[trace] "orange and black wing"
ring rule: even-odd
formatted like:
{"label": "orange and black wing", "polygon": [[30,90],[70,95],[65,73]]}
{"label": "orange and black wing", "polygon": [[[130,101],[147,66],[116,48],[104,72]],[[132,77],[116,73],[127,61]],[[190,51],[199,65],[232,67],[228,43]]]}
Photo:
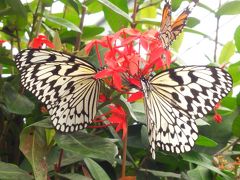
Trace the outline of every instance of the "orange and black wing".
{"label": "orange and black wing", "polygon": [[169,1],[165,0],[166,3],[163,10],[161,26],[160,27],[160,38],[162,41],[164,49],[165,48],[169,48],[169,47],[171,44],[182,31],[185,25],[189,15],[194,7],[195,7],[198,0],[193,0],[177,18],[172,24],[171,21],[171,6],[169,2]]}

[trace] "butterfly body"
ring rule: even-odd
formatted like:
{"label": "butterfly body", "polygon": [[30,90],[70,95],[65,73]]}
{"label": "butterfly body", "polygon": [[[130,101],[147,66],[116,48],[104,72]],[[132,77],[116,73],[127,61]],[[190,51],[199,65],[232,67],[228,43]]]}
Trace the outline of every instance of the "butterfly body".
{"label": "butterfly body", "polygon": [[21,81],[24,87],[31,92],[43,103],[44,103],[49,111],[54,127],[61,132],[72,132],[86,127],[90,123],[91,123],[97,111],[97,102],[100,89],[100,82],[94,78],[97,71],[93,65],[77,57],[68,55],[60,52],[36,49],[28,49],[19,53],[15,58],[17,67],[21,74]]}

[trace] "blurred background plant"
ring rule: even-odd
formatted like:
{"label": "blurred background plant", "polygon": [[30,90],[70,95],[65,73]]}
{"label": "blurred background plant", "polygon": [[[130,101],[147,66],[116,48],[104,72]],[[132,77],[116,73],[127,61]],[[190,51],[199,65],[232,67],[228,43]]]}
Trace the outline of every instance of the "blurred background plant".
{"label": "blurred background plant", "polygon": [[[71,134],[64,134],[56,133],[52,126],[44,106],[28,91],[24,91],[20,83],[20,77],[12,57],[23,48],[41,46],[43,42],[47,47],[53,47],[57,50],[71,52],[88,60],[97,65],[98,54],[93,49],[87,57],[83,49],[90,40],[101,38],[103,34],[111,34],[118,31],[124,27],[133,27],[141,31],[152,29],[159,30],[163,0],[146,1],[142,0],[87,0],[83,1],[73,0],[35,0],[31,1],[9,0],[1,0],[0,7],[0,93],[0,179],[116,179],[120,178],[145,179],[236,179],[240,178],[239,158],[240,154],[240,95],[239,91],[240,79],[240,63],[239,59],[240,45],[240,28],[239,23],[240,1],[217,1],[211,2],[202,0],[193,11],[184,31],[171,46],[172,58],[177,64],[212,64],[225,67],[232,76],[234,89],[232,93],[222,100],[221,105],[205,118],[197,120],[200,135],[193,150],[188,153],[177,155],[164,152],[159,150],[156,155],[156,160],[151,159],[148,147],[147,130],[145,124],[145,114],[142,102],[129,103],[124,96],[118,96],[114,99],[102,96],[103,101],[114,102],[121,105],[127,114],[127,139],[122,139],[122,134],[116,132],[112,126],[105,126],[105,128],[89,128],[83,131]],[[186,6],[188,1],[180,0],[172,0],[173,18]],[[122,112],[122,108],[112,106],[111,113]],[[103,106],[100,112],[105,113],[110,110]],[[104,94],[113,94],[108,88]],[[104,53],[104,49],[99,49],[100,55]],[[124,125],[120,123],[119,132]],[[112,119],[117,122],[116,115]],[[126,153],[126,160],[122,161]],[[46,36],[37,36],[42,33]]]}

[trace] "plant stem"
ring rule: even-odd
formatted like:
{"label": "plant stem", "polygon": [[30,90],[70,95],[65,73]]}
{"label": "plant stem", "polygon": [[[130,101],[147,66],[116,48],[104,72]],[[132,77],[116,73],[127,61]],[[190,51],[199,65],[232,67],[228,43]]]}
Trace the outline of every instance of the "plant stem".
{"label": "plant stem", "polygon": [[137,0],[134,0],[134,7],[132,17],[133,23],[132,21],[131,27],[134,28],[135,28],[137,24],[136,21],[136,15],[138,11],[139,5],[138,6]]}
{"label": "plant stem", "polygon": [[45,7],[42,5],[41,6],[41,15],[38,20],[37,23],[36,30],[35,34],[38,35],[40,31],[42,23],[42,16],[44,12]]}
{"label": "plant stem", "polygon": [[121,176],[122,178],[125,177],[126,173],[126,161],[127,147],[127,140],[128,128],[126,125],[126,135],[123,140],[123,147],[122,162],[122,169]]}
{"label": "plant stem", "polygon": [[4,121],[6,120],[1,119],[1,122],[3,120],[3,125],[3,129],[0,136],[0,149],[3,149],[4,145],[3,144],[5,139],[4,139],[7,133],[9,128],[9,124],[8,121]]}
{"label": "plant stem", "polygon": [[86,12],[85,0],[82,4],[82,8],[81,19],[79,24],[79,28],[81,31],[82,32],[78,32],[76,41],[75,42],[75,51],[79,51],[80,50],[81,38],[82,33],[83,29],[83,25]]}
{"label": "plant stem", "polygon": [[[214,57],[213,58],[215,64],[217,61],[217,53],[218,39],[219,28],[220,16],[215,17],[217,18],[216,34],[215,39],[215,44],[214,53]],[[221,6],[221,0],[219,0],[219,9]]]}
{"label": "plant stem", "polygon": [[240,140],[240,138],[237,138],[237,139],[222,149],[213,155],[216,156],[217,156],[223,153],[233,146],[237,144]]}
{"label": "plant stem", "polygon": [[33,15],[33,21],[30,34],[29,36],[29,40],[28,45],[29,47],[29,45],[32,40],[35,27],[36,21],[37,23],[38,13],[37,15],[40,4],[40,1],[42,0],[38,0],[37,8],[36,9]]}
{"label": "plant stem", "polygon": [[19,32],[17,28],[16,30],[17,42],[18,51],[22,50],[21,49],[21,45],[19,44],[21,44],[21,40],[19,36]]}
{"label": "plant stem", "polygon": [[58,164],[57,165],[57,172],[60,172],[61,164],[63,156],[64,151],[62,148],[60,151]]}

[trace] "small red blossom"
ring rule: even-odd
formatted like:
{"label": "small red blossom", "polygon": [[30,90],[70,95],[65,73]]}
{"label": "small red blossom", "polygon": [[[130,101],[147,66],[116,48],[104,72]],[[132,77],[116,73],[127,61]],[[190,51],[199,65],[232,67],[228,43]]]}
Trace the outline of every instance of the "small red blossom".
{"label": "small red blossom", "polygon": [[219,108],[220,107],[220,103],[217,103],[214,108],[215,110]]}
{"label": "small red blossom", "polygon": [[0,40],[0,45],[4,43],[5,42],[7,41],[3,40]]}
{"label": "small red blossom", "polygon": [[[109,106],[109,111],[101,115],[95,117],[95,119],[91,122],[96,123],[98,123],[98,125],[88,126],[88,128],[105,128],[109,126],[116,125],[116,132],[118,132],[121,130],[123,131],[122,138],[123,140],[127,133],[127,118],[126,113],[122,107],[118,105],[114,105],[112,104],[110,105]],[[101,119],[105,116],[108,119],[103,120]],[[100,122],[100,126],[99,124]],[[108,122],[110,123],[107,123]]]}
{"label": "small red blossom", "polygon": [[34,48],[41,48],[44,44],[49,47],[52,48],[54,48],[54,45],[50,40],[49,41],[45,35],[37,35],[39,36],[35,38],[30,42],[29,47]]}
{"label": "small red blossom", "polygon": [[129,102],[134,102],[138,100],[143,98],[144,96],[142,91],[137,91],[139,92],[133,93],[131,94],[127,100]]}
{"label": "small red blossom", "polygon": [[221,115],[216,113],[213,118],[214,118],[214,119],[217,123],[221,123],[222,121],[222,116]]}
{"label": "small red blossom", "polygon": [[123,140],[127,133],[127,118],[126,113],[122,107],[118,105],[111,105],[109,106],[111,115],[110,116],[108,119],[108,121],[112,124],[117,124],[116,131],[117,132],[119,132],[121,130],[123,131],[122,138]]}
{"label": "small red blossom", "polygon": [[217,110],[220,106],[220,102],[219,102],[215,105],[214,110],[214,114],[215,114],[213,118],[217,123],[221,123],[222,121],[222,116],[219,114],[218,114]]}
{"label": "small red blossom", "polygon": [[99,96],[99,98],[98,102],[102,102],[100,103],[106,102],[107,98],[102,92]]}

